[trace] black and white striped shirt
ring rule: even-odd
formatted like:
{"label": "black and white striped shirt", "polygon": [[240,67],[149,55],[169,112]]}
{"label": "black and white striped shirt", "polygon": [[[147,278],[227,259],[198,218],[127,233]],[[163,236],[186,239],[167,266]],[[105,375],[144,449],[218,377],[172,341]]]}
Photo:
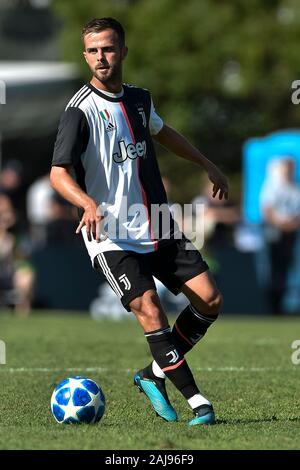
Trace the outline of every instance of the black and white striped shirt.
{"label": "black and white striped shirt", "polygon": [[108,237],[100,243],[87,240],[85,226],[82,230],[85,243],[92,260],[100,252],[115,250],[129,250],[141,253],[146,253],[156,250],[161,240],[152,224],[151,217],[151,205],[167,203],[166,193],[163,186],[151,136],[156,134],[163,128],[163,122],[155,111],[149,91],[124,84],[122,93],[115,95],[101,91],[89,83],[83,86],[71,99],[61,117],[52,162],[52,166],[72,165],[75,178],[80,186],[100,207],[102,212],[107,211],[107,220],[110,229],[110,222],[116,222],[117,230],[113,233],[104,225],[104,231]]}

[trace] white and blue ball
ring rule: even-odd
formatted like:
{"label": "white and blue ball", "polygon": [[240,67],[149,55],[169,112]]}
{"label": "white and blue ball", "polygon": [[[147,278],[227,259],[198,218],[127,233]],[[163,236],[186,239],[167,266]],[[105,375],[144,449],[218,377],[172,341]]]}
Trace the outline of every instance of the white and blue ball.
{"label": "white and blue ball", "polygon": [[51,410],[55,420],[59,423],[71,424],[72,423],[95,423],[99,422],[103,415],[105,410],[105,397],[100,387],[92,380],[85,377],[71,377],[63,380],[57,385],[52,394],[51,399]]}

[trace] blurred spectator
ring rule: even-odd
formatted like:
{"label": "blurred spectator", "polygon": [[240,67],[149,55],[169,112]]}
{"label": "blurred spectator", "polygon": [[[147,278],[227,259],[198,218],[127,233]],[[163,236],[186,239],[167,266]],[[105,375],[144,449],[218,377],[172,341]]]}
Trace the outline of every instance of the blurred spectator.
{"label": "blurred spectator", "polygon": [[81,242],[80,238],[75,233],[78,222],[78,214],[77,209],[60,196],[58,193],[54,192],[52,195],[49,207],[49,220],[46,227],[46,244],[64,243],[70,245],[70,243],[79,243]]}
{"label": "blurred spectator", "polygon": [[[186,306],[188,302],[185,296],[181,292],[176,296],[167,289],[162,282],[155,278],[154,279],[157,291],[161,301],[163,307],[166,312],[172,314],[179,314]],[[162,181],[166,192],[168,203],[169,208],[173,218],[175,222],[175,231],[177,223],[178,228],[181,232],[183,229],[183,213],[182,208],[179,203],[175,203],[172,199],[171,195],[172,191],[172,184],[170,180],[167,176],[163,176]]]}
{"label": "blurred spectator", "polygon": [[270,161],[267,171],[266,178],[260,196],[261,208],[266,228],[266,239],[269,247],[271,279],[269,289],[269,300],[272,311],[275,314],[283,313],[283,305],[282,301],[286,290],[289,270],[294,259],[295,244],[300,226],[300,187],[295,181],[295,161],[289,156]]}
{"label": "blurred spectator", "polygon": [[196,204],[202,204],[204,209],[204,239],[209,242],[210,245],[216,243],[218,244],[232,242],[233,227],[240,219],[240,209],[235,205],[224,199],[221,200],[217,197],[213,198],[213,185],[209,179],[205,178],[203,186],[203,191],[192,200],[193,212],[196,213]]}
{"label": "blurred spectator", "polygon": [[24,187],[22,173],[22,166],[20,161],[13,159],[7,161],[0,172],[0,193],[5,194],[9,197],[14,208],[17,212],[18,219],[18,223],[25,224],[26,217],[25,214],[25,208]]}
{"label": "blurred spectator", "polygon": [[0,194],[0,306],[14,306],[16,313],[22,315],[26,315],[30,312],[34,280],[34,274],[30,265],[24,260],[16,260],[17,244],[14,236],[10,231],[17,222],[16,213],[11,201],[8,196],[4,194]]}
{"label": "blurred spectator", "polygon": [[[185,226],[190,226],[194,225],[195,229],[200,230],[204,233],[197,233],[196,237],[193,241],[204,257],[217,281],[220,282],[218,276],[220,272],[220,258],[219,251],[224,250],[233,244],[233,237],[234,229],[240,218],[240,210],[237,206],[226,200],[212,197],[213,191],[213,185],[206,175],[201,182],[202,190],[200,194],[194,197],[191,202],[192,206],[193,222],[185,220]],[[199,218],[204,219],[199,224]],[[189,233],[185,232],[188,236],[192,239]],[[197,209],[198,204],[202,210]],[[195,222],[197,218],[197,225]]]}
{"label": "blurred spectator", "polygon": [[10,200],[6,195],[0,193],[0,306],[9,305],[13,305],[14,301],[14,285],[13,281],[14,273],[14,258],[13,254],[15,241],[13,235],[7,231],[15,224],[16,220],[15,213]]}
{"label": "blurred spectator", "polygon": [[182,216],[183,218],[182,210],[179,204],[174,202],[171,197],[172,188],[172,184],[169,178],[163,175],[162,180],[167,197],[169,209],[175,222],[178,224],[179,230],[183,230],[183,223]]}
{"label": "blurred spectator", "polygon": [[47,173],[38,179],[29,187],[27,194],[27,216],[30,226],[30,236],[34,248],[41,245],[44,245],[46,241],[46,225],[51,221],[51,212],[52,198],[54,194],[54,191],[50,185],[49,176]]}
{"label": "blurred spectator", "polygon": [[133,315],[125,309],[118,299],[114,294],[109,284],[104,281],[100,286],[98,290],[98,297],[93,300],[90,305],[90,313],[93,319],[97,320],[100,319],[107,318],[115,320],[119,320],[123,317],[134,319]]}

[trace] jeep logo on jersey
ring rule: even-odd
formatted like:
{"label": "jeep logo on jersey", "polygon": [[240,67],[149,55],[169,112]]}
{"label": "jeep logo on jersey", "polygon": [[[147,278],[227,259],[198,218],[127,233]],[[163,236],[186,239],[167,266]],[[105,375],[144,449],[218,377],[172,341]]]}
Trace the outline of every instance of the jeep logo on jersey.
{"label": "jeep logo on jersey", "polygon": [[118,142],[119,148],[119,152],[113,154],[113,158],[116,163],[121,163],[125,161],[127,157],[131,159],[135,159],[138,157],[143,157],[143,159],[146,155],[146,141],[144,140],[135,144],[131,143],[126,146],[125,142],[122,140]]}

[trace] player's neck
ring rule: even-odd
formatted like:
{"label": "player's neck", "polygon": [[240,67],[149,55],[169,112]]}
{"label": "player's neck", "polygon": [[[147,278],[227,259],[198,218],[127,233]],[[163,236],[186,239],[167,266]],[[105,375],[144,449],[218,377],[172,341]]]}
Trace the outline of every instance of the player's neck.
{"label": "player's neck", "polygon": [[114,83],[104,84],[101,82],[95,77],[93,77],[90,82],[93,86],[101,91],[105,91],[107,92],[116,94],[121,92],[122,90],[122,81],[119,81]]}

